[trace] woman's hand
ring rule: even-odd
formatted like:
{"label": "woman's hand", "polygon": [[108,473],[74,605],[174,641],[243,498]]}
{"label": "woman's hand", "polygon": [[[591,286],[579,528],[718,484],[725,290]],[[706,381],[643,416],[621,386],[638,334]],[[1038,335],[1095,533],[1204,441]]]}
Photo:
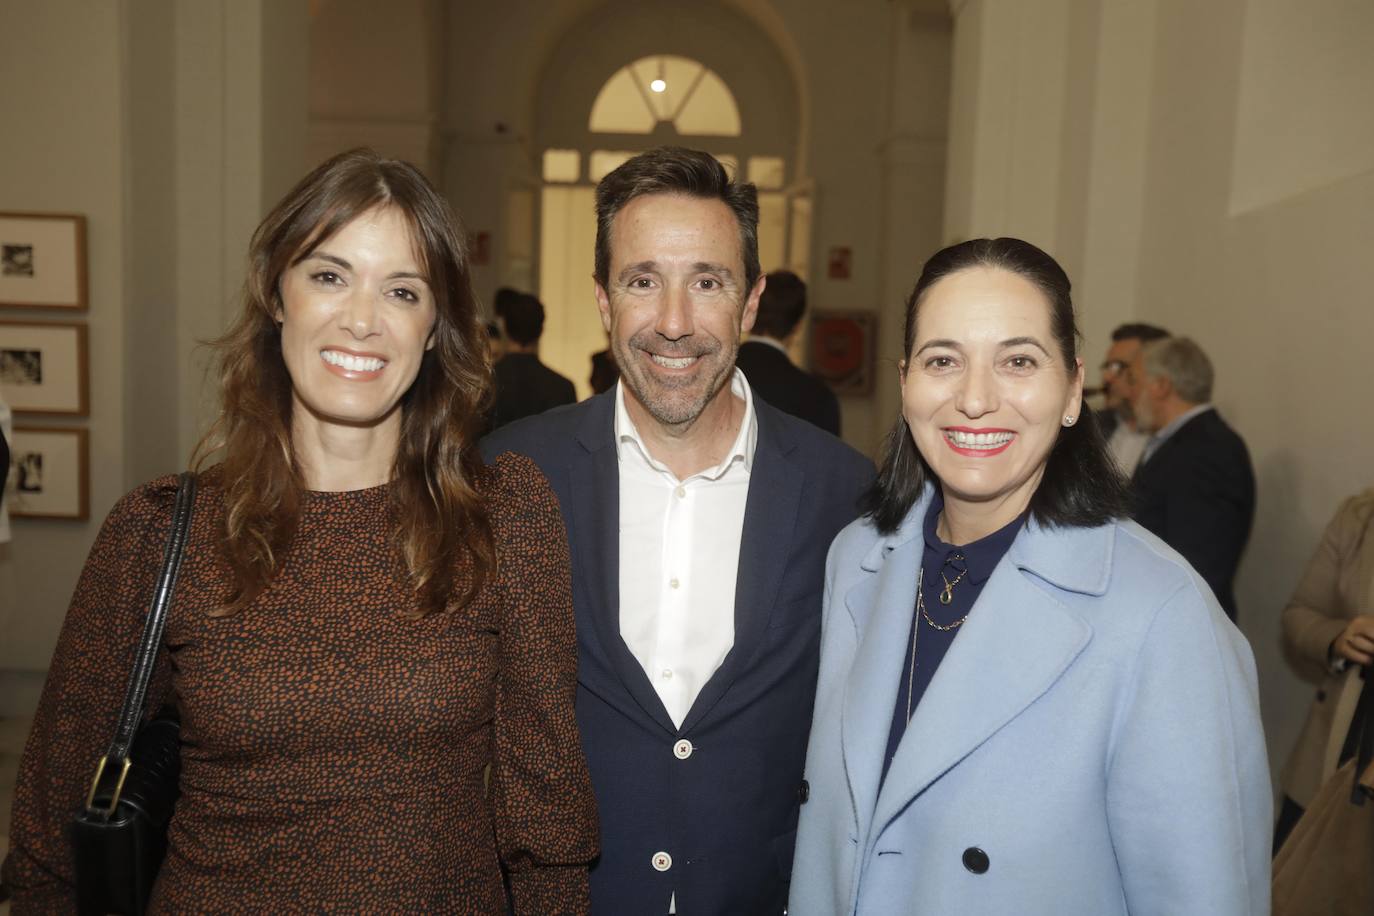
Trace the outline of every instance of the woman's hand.
{"label": "woman's hand", "polygon": [[1374,615],[1363,614],[1353,618],[1332,644],[1331,649],[1333,656],[1339,656],[1357,664],[1367,666],[1374,662]]}

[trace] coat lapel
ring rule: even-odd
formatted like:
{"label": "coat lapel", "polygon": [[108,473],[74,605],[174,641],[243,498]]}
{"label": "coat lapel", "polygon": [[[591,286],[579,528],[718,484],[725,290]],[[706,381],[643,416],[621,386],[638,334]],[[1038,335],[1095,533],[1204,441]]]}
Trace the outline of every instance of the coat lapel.
{"label": "coat lapel", "polygon": [[1092,628],[1056,597],[1056,589],[1099,595],[1106,591],[1114,529],[1045,529],[1030,520],[985,586],[971,614],[943,660],[918,707],[880,787],[882,759],[914,610],[915,586],[924,545],[920,532],[929,498],[920,499],[896,534],[878,542],[863,563],[879,573],[853,587],[846,599],[861,639],[847,686],[842,722],[845,765],[859,819],[860,841],[869,849],[884,829],[920,793],[1028,707],[1056,681],[1091,640]]}
{"label": "coat lapel", "polygon": [[862,580],[845,595],[845,603],[857,632],[858,645],[846,685],[841,718],[841,738],[845,767],[858,820],[859,837],[868,833],[868,815],[875,810],[882,773],[883,754],[886,747],[914,608],[917,577],[923,549],[919,525],[929,500],[923,500],[897,533],[878,542],[863,563],[864,568],[878,573]]}
{"label": "coat lapel", "polygon": [[875,808],[873,839],[917,795],[1029,706],[1050,687],[1088,643],[1092,631],[1085,622],[1069,613],[1059,602],[1026,579],[1024,572],[1004,562],[989,580],[971,614],[943,660],[914,715],[899,747]]}
{"label": "coat lapel", "polygon": [[638,705],[668,733],[677,731],[659,696],[621,636],[619,622],[619,469],[614,437],[614,397],[602,396],[596,409],[589,411],[578,436],[582,451],[574,456],[570,469],[572,530],[569,539],[574,546],[580,574],[591,604],[577,622],[584,627],[589,617],[592,631],[609,664]]}
{"label": "coat lapel", "polygon": [[701,690],[683,723],[683,732],[690,730],[712,709],[742,672],[749,670],[763,644],[765,631],[779,592],[788,557],[793,548],[796,522],[805,475],[788,457],[796,444],[767,407],[754,399],[759,434],[749,481],[737,569],[734,606],[735,638],[731,650]]}

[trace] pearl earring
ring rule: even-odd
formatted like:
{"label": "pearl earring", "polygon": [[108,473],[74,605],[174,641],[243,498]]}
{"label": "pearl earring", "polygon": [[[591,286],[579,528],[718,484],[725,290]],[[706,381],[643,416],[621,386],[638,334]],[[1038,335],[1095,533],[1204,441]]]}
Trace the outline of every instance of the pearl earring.
{"label": "pearl earring", "polygon": [[1066,415],[1063,420],[1064,426],[1069,427],[1073,426],[1075,423],[1077,418],[1073,416]]}

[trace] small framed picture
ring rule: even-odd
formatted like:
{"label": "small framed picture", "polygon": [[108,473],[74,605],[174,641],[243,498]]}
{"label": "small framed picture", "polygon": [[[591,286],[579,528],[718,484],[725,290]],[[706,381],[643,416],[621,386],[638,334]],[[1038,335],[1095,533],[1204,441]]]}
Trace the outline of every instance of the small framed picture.
{"label": "small framed picture", "polygon": [[0,306],[81,310],[87,308],[87,286],[85,241],[86,223],[84,216],[63,214],[10,213],[0,212]]}
{"label": "small framed picture", "polygon": [[40,428],[15,426],[11,446],[9,481],[6,488],[10,514],[15,517],[52,518],[84,520],[89,517],[89,476],[87,431],[79,428]]}
{"label": "small framed picture", "polygon": [[87,348],[86,325],[77,323],[0,321],[0,396],[16,414],[32,413],[83,416],[88,414]]}
{"label": "small framed picture", "polygon": [[872,393],[877,317],[873,311],[858,310],[848,311],[829,311],[819,310],[813,313],[811,328],[811,367],[838,395],[866,395]]}

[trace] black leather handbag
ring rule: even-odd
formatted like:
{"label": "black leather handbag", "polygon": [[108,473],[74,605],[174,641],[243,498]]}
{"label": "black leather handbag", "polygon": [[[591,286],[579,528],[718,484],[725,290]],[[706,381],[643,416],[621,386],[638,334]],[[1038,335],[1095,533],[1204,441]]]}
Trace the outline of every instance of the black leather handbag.
{"label": "black leather handbag", "polygon": [[196,488],[196,477],[188,472],[180,475],[170,532],[164,550],[162,568],[158,577],[112,743],[98,764],[85,803],[70,826],[80,913],[142,914],[145,910],[166,849],[166,832],[179,792],[180,758],[180,726],[174,707],[165,707],[144,723],[143,709],[148,685],[155,665],[188,534]]}

